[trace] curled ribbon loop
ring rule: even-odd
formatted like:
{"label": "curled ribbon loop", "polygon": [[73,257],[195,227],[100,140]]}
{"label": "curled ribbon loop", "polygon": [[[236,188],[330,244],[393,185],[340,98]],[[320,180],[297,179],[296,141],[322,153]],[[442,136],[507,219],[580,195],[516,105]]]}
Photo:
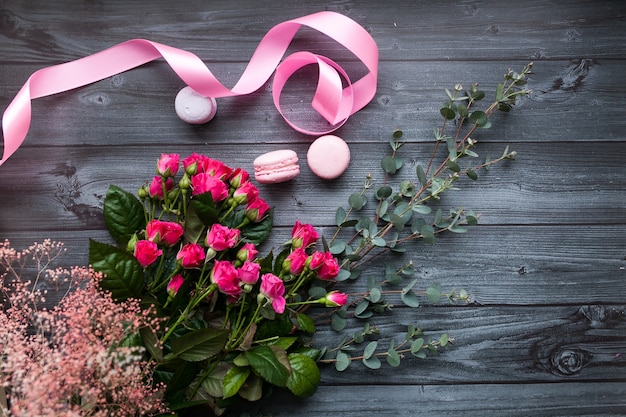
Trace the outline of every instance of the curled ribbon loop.
{"label": "curled ribbon loop", "polygon": [[[236,85],[230,90],[220,83],[199,57],[187,51],[143,39],[133,39],[81,59],[41,69],[31,75],[4,112],[2,122],[4,149],[0,166],[16,151],[23,142],[29,130],[31,118],[31,100],[67,91],[93,83],[137,67],[162,57],[183,82],[204,96],[217,98],[250,94],[262,87],[274,72],[273,100],[279,112],[290,126],[302,133],[316,135],[332,132],[341,126],[349,116],[366,106],[375,95],[378,69],[378,49],[373,39],[364,28],[350,18],[337,13],[325,11],[280,23],[269,30],[260,42]],[[329,130],[321,132],[310,131],[299,127],[287,119],[280,107],[280,94],[288,79],[299,69],[310,64],[319,65],[318,84],[312,102],[313,108],[332,125]],[[329,36],[354,54],[367,67],[368,73],[353,84],[344,70],[336,63],[326,57],[308,52],[296,52],[281,61],[290,43],[301,26],[307,26]],[[342,78],[347,82],[346,88],[342,86]]]}

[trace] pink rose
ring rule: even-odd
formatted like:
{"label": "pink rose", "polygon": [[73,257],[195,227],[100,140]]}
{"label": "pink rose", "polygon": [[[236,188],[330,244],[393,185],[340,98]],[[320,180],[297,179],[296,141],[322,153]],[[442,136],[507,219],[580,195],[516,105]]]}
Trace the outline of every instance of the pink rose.
{"label": "pink rose", "polygon": [[205,172],[204,168],[207,163],[209,158],[207,156],[198,154],[197,153],[193,153],[183,160],[183,166],[186,172],[190,175],[194,175],[200,172]]}
{"label": "pink rose", "polygon": [[248,182],[250,177],[248,172],[241,168],[237,168],[233,170],[229,179],[230,185],[235,188],[239,188],[242,183]]}
{"label": "pink rose", "polygon": [[202,265],[205,259],[205,253],[203,247],[195,243],[188,243],[180,249],[176,257],[180,262],[183,268],[196,268]]}
{"label": "pink rose", "polygon": [[[150,197],[155,198],[164,199],[163,182],[163,177],[159,175],[153,177],[153,179],[149,187],[149,193]],[[167,178],[165,184],[166,191],[170,191],[174,185],[172,178]]]}
{"label": "pink rose", "polygon": [[155,262],[158,257],[162,255],[162,251],[157,247],[157,244],[148,240],[140,240],[135,244],[134,254],[140,265],[145,268]]}
{"label": "pink rose", "polygon": [[261,277],[260,294],[270,301],[275,312],[279,314],[283,313],[285,309],[286,303],[284,296],[285,289],[283,281],[278,277],[268,272]]}
{"label": "pink rose", "polygon": [[205,172],[221,180],[226,180],[231,176],[233,169],[228,166],[222,162],[218,160],[208,158],[204,167],[204,172]]}
{"label": "pink rose", "polygon": [[331,280],[335,278],[338,274],[340,269],[339,265],[335,257],[329,252],[324,252],[323,255],[321,264],[317,270],[317,274],[319,279],[326,280]]}
{"label": "pink rose", "polygon": [[167,246],[171,246],[177,243],[184,233],[183,228],[180,224],[173,222],[166,222],[155,219],[153,219],[146,225],[146,238],[158,244],[161,243]]}
{"label": "pink rose", "polygon": [[249,284],[251,285],[255,284],[258,280],[260,273],[260,265],[256,263],[252,262],[245,262],[238,270],[240,280],[245,284]]}
{"label": "pink rose", "polygon": [[251,222],[257,223],[261,221],[270,209],[269,205],[265,201],[260,198],[256,198],[255,200],[249,201],[246,210],[246,216]]}
{"label": "pink rose", "polygon": [[239,276],[238,272],[232,264],[228,261],[216,261],[211,272],[211,282],[217,285],[219,290],[223,293],[232,297],[237,297],[241,294],[241,289],[239,285]]}
{"label": "pink rose", "polygon": [[348,299],[347,294],[335,291],[329,293],[319,301],[322,302],[328,307],[340,307],[346,304]]}
{"label": "pink rose", "polygon": [[301,224],[299,220],[297,220],[292,229],[292,245],[294,248],[299,247],[303,247],[305,248],[312,244],[316,242],[318,238],[318,234],[315,230],[312,225],[308,224]]}
{"label": "pink rose", "polygon": [[178,171],[179,167],[180,156],[177,154],[162,154],[160,158],[157,163],[157,173],[162,176],[166,177],[170,177],[175,176]]}
{"label": "pink rose", "polygon": [[237,251],[236,257],[239,261],[243,262],[250,261],[254,260],[259,252],[258,251],[253,243],[246,243]]}
{"label": "pink rose", "polygon": [[331,252],[314,252],[308,260],[310,269],[317,271],[318,278],[325,280],[332,280],[338,275],[340,268],[337,261],[334,257]]}
{"label": "pink rose", "polygon": [[170,297],[174,298],[183,284],[184,282],[184,278],[179,274],[178,274],[171,278],[171,279],[167,286],[167,292]]}
{"label": "pink rose", "polygon": [[240,235],[240,229],[231,229],[218,223],[212,225],[210,230],[207,234],[206,241],[206,245],[216,251],[222,251],[234,247],[238,243]]}
{"label": "pink rose", "polygon": [[259,190],[255,185],[250,182],[244,182],[234,191],[233,196],[234,200],[239,204],[246,204],[248,201],[252,201],[258,198],[259,194]]}
{"label": "pink rose", "polygon": [[214,202],[219,202],[225,200],[228,196],[228,187],[222,180],[207,173],[198,173],[191,178],[192,194],[197,195],[210,192]]}
{"label": "pink rose", "polygon": [[288,255],[283,263],[283,269],[295,275],[300,274],[304,270],[306,259],[307,261],[308,256],[305,251],[302,247],[299,247],[294,250]]}

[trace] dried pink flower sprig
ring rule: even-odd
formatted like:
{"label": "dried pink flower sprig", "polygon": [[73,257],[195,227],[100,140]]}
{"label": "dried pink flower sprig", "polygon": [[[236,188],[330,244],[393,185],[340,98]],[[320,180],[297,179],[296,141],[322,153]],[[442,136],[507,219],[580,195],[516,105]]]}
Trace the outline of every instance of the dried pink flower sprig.
{"label": "dried pink flower sprig", "polygon": [[[143,328],[158,330],[160,320],[150,310],[142,308],[137,300],[127,300],[121,303],[116,302],[97,286],[101,276],[86,268],[78,267],[67,270],[52,268],[51,262],[64,250],[61,243],[47,240],[22,251],[15,251],[7,240],[0,247],[0,289],[5,307],[0,313],[0,382],[0,387],[6,391],[9,403],[0,407],[5,416],[147,416],[165,412],[166,408],[162,400],[164,387],[152,384],[153,364],[146,362],[145,349],[126,342]],[[45,291],[37,288],[48,284],[57,285],[62,282],[64,291],[70,288],[57,306],[49,310],[41,308]],[[28,276],[22,271],[29,261],[35,265],[35,277]]]}
{"label": "dried pink flower sprig", "polygon": [[[273,223],[273,213],[246,171],[196,153],[182,160],[178,154],[162,154],[157,163],[156,174],[135,196],[114,186],[109,189],[104,204],[105,223],[118,246],[91,241],[90,246],[90,264],[105,275],[100,284],[120,300],[139,298],[145,305],[154,304],[157,314],[165,320],[163,331],[142,334],[143,342],[152,355],[158,380],[168,385],[166,399],[173,408],[181,409],[192,403],[205,403],[218,413],[236,400],[259,400],[264,383],[287,388],[297,395],[304,396],[312,395],[321,377],[316,363],[321,351],[308,347],[316,326],[305,310],[312,305],[337,309],[348,302],[346,295],[330,288],[342,272],[336,259],[328,250],[316,250],[318,234],[312,226],[296,221],[290,239],[277,255],[259,256],[259,246],[270,234]],[[189,383],[177,385],[181,380]]]}

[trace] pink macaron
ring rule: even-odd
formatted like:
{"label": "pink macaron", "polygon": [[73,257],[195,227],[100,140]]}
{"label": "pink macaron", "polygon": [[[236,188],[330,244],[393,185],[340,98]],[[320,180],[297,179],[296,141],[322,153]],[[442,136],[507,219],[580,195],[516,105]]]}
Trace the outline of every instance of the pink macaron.
{"label": "pink macaron", "polygon": [[255,178],[259,183],[268,184],[284,182],[293,179],[299,175],[300,171],[298,163],[298,156],[293,150],[278,150],[266,153],[256,158],[253,163],[254,168]]}
{"label": "pink macaron", "polygon": [[307,153],[307,162],[312,172],[319,177],[325,179],[335,179],[345,172],[348,167],[350,160],[350,151],[348,146],[345,141],[338,137],[333,135],[325,135],[315,140],[311,145]]}

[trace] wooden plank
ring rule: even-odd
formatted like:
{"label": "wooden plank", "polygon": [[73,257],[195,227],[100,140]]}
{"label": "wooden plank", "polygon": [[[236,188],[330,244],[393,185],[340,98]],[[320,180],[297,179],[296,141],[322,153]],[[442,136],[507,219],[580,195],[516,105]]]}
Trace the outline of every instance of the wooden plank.
{"label": "wooden plank", "polygon": [[[465,236],[447,235],[433,245],[417,244],[405,256],[379,259],[365,268],[365,276],[383,275],[386,262],[399,266],[412,261],[416,268],[417,289],[423,289],[437,282],[447,291],[463,288],[469,292],[474,305],[563,305],[591,303],[623,304],[626,285],[624,278],[624,237],[626,228],[623,224],[602,226],[514,227],[473,227]],[[1,239],[8,239],[18,248],[26,247],[33,242],[48,238],[65,242],[68,254],[62,259],[65,264],[85,265],[87,261],[88,239],[111,242],[104,229],[87,231],[49,230],[9,231],[3,221]],[[280,247],[290,236],[290,228],[279,228],[273,231],[271,238],[261,249],[263,254]],[[364,291],[367,280],[363,279],[349,291]],[[330,231],[321,229],[321,233],[329,237]],[[51,222],[51,229],[57,225]]]}
{"label": "wooden plank", "polygon": [[[575,143],[566,145],[549,143],[480,143],[475,150],[483,156],[497,157],[507,145],[518,151],[518,161],[494,167],[490,172],[481,173],[477,183],[466,178],[459,182],[460,191],[451,191],[441,202],[444,209],[462,207],[481,213],[481,224],[500,225],[533,224],[605,224],[624,223],[626,219],[624,188],[626,149],[617,142]],[[57,227],[68,229],[101,228],[100,207],[108,186],[114,184],[133,192],[152,177],[154,164],[161,152],[179,152],[185,157],[193,152],[208,153],[234,167],[239,166],[252,172],[252,161],[259,154],[280,147],[261,144],[242,144],[248,151],[232,153],[233,144],[182,146],[164,142],[161,146],[77,147],[24,147],[4,165],[0,193],[4,203],[0,207],[0,217],[7,230],[48,230],[53,219]],[[373,174],[374,188],[382,184],[381,155],[389,151],[389,145],[382,141],[377,144],[352,144],[352,163],[345,175],[335,181],[324,181],[314,176],[305,164],[307,144],[282,145],[295,149],[303,160],[300,178],[281,187],[261,186],[261,195],[276,209],[276,225],[291,226],[298,218],[320,226],[333,224],[336,207],[347,206],[348,195],[360,190],[367,173]],[[415,164],[425,166],[432,147],[421,143],[408,143],[402,150],[406,164],[401,175],[391,184],[398,185],[401,179],[415,180]],[[25,212],[31,220],[28,224],[22,221]],[[24,180],[24,167],[28,167],[28,180]],[[375,208],[374,201],[370,201],[370,208]]]}
{"label": "wooden plank", "polygon": [[332,386],[321,386],[313,397],[306,399],[298,399],[285,395],[278,395],[256,408],[254,415],[315,417],[326,414],[340,415],[344,417],[377,417],[383,415],[403,417],[413,417],[417,415],[433,415],[441,417],[451,417],[459,415],[493,417],[538,415],[550,417],[597,416],[617,416],[626,414],[626,386],[622,383],[559,383],[557,384],[518,384],[514,386],[493,384],[477,385],[401,385],[393,387],[367,384],[356,387]]}
{"label": "wooden plank", "polygon": [[[214,61],[247,61],[264,34],[274,25],[288,19],[323,10],[337,11],[353,18],[367,29],[377,41],[383,57],[390,60],[483,60],[500,59],[504,56],[514,60],[567,59],[584,57],[597,59],[622,57],[626,51],[625,6],[619,1],[590,2],[582,0],[550,4],[539,0],[524,2],[523,9],[518,10],[510,4],[493,0],[478,3],[414,1],[388,1],[383,9],[377,2],[300,4],[289,1],[239,1],[230,5],[214,1],[186,1],[184,6],[144,0],[136,1],[132,11],[123,3],[84,5],[71,0],[53,2],[39,1],[14,4],[2,11],[0,34],[11,40],[3,57],[4,62],[36,62],[55,63],[78,58],[132,38],[144,38],[197,52]],[[340,46],[304,30],[303,38],[316,40],[316,50],[329,51],[334,58],[350,56]],[[58,10],[71,10],[73,18],[71,22]]]}
{"label": "wooden plank", "polygon": [[[205,144],[236,142],[281,144],[288,143],[310,143],[312,137],[295,132],[283,121],[273,104],[270,92],[271,83],[250,96],[219,99],[217,117],[205,126],[190,126],[178,119],[173,108],[174,97],[183,84],[165,63],[159,61],[77,90],[33,101],[33,118],[25,146],[47,144],[64,145],[87,144],[92,145],[119,144],[154,145],[158,143]],[[484,141],[498,141],[502,140],[531,142],[596,141],[624,141],[626,121],[622,116],[623,100],[620,91],[626,90],[626,74],[623,61],[594,61],[580,58],[574,61],[537,61],[528,86],[534,93],[528,98],[521,100],[512,113],[494,115],[492,128],[478,133],[476,139]],[[368,142],[386,141],[393,129],[402,129],[412,141],[432,141],[434,128],[440,126],[439,108],[446,102],[445,88],[452,89],[455,83],[461,83],[467,87],[476,81],[488,94],[488,99],[493,100],[496,83],[500,81],[508,68],[519,70],[525,62],[504,60],[495,62],[393,62],[381,63],[377,95],[369,105],[351,117],[338,134],[351,142]],[[308,104],[316,76],[310,72],[302,74],[285,88],[281,101],[285,114],[301,126],[318,129],[327,127]],[[40,67],[35,65],[3,65],[0,69],[0,108],[6,108],[28,77]],[[208,64],[217,74],[229,74],[220,80],[227,86],[233,86],[244,69],[244,63]],[[353,64],[345,69],[358,72],[360,67]],[[486,102],[477,108],[487,107]]]}

